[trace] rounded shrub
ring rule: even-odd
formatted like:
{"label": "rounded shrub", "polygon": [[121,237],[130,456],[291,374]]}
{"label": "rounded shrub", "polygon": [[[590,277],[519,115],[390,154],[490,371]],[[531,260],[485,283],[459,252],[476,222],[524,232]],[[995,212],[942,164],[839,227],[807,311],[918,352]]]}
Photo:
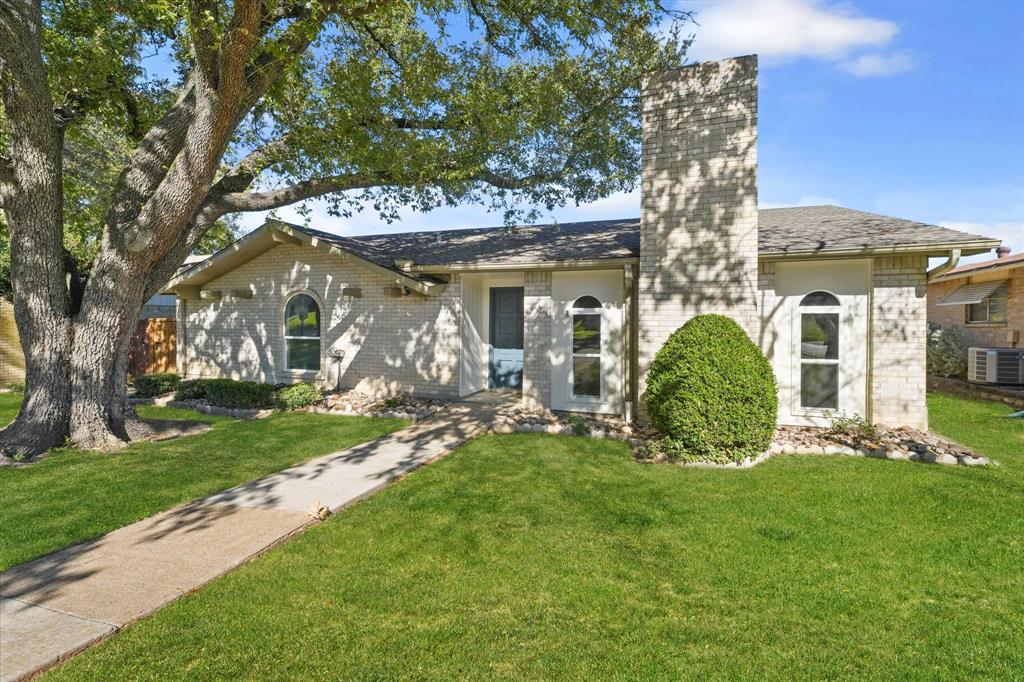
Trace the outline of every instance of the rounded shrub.
{"label": "rounded shrub", "polygon": [[778,404],[775,379],[770,363],[736,322],[722,315],[708,314],[693,318],[671,335],[655,356],[647,377],[646,404],[651,423],[672,442],[672,450],[687,458],[736,461],[759,454],[770,446],[776,423]]}
{"label": "rounded shrub", "polygon": [[277,390],[275,394],[275,404],[278,409],[295,409],[315,404],[319,402],[323,399],[322,393],[320,389],[313,385],[308,383],[299,383],[282,387]]}

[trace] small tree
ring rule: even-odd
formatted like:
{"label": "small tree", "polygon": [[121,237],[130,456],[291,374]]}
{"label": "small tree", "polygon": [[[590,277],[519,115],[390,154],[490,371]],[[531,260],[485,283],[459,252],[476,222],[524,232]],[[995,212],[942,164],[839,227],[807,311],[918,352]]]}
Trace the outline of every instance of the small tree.
{"label": "small tree", "polygon": [[959,378],[966,378],[968,361],[967,352],[968,347],[967,342],[961,329],[955,326],[943,327],[929,322],[927,350],[927,370],[929,374],[942,377]]}
{"label": "small tree", "polygon": [[762,453],[770,445],[776,424],[778,404],[775,379],[770,363],[736,322],[722,315],[708,314],[693,318],[671,335],[655,356],[647,377],[646,404],[651,423],[671,441],[670,449],[692,458],[737,461]]}

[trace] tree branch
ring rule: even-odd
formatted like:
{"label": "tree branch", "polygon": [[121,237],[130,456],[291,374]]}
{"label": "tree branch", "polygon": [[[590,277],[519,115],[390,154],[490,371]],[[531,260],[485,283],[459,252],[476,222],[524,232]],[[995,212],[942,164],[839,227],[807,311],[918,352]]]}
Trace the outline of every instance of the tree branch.
{"label": "tree branch", "polygon": [[330,178],[305,180],[284,188],[259,192],[234,192],[218,196],[212,195],[210,199],[215,211],[221,215],[237,212],[246,212],[272,210],[313,198],[333,193],[357,189],[366,189],[383,185],[402,184],[393,182],[383,175],[374,178],[363,175],[353,175]]}
{"label": "tree branch", "polygon": [[188,0],[188,21],[191,37],[191,47],[198,68],[205,79],[212,87],[216,88],[219,74],[218,63],[218,42],[216,32],[216,26],[219,22],[219,3],[215,0]]}

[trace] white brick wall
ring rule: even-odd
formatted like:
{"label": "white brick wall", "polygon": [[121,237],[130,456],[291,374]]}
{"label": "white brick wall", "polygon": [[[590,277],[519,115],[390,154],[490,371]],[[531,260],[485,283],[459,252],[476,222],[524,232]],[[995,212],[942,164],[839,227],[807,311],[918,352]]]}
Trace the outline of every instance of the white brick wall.
{"label": "white brick wall", "polygon": [[641,252],[639,279],[639,363],[641,406],[647,369],[666,338],[689,319],[701,313],[720,313],[734,318],[756,341],[760,329],[756,300],[757,274],[757,59],[753,56],[703,64],[651,75],[643,88]]}
{"label": "white brick wall", "polygon": [[[189,378],[219,376],[268,382],[288,382],[315,379],[334,387],[338,382],[337,370],[327,348],[344,349],[340,386],[379,392],[402,392],[453,397],[458,395],[460,290],[458,278],[454,277],[446,292],[433,299],[413,294],[399,299],[385,296],[385,289],[396,286],[392,281],[338,256],[304,246],[281,245],[204,286],[212,290],[251,289],[253,297],[179,302],[178,339],[187,337],[187,343],[179,343],[178,371]],[[321,371],[315,376],[286,370],[282,318],[287,298],[298,292],[310,293],[321,305]],[[341,297],[344,287],[360,287],[362,298]]]}
{"label": "white brick wall", "polygon": [[927,257],[914,255],[876,258],[873,264],[873,283],[871,335],[872,343],[870,385],[872,405],[872,420],[877,423],[927,428],[927,409],[925,401],[926,381],[927,284],[926,279]]}
{"label": "white brick wall", "polygon": [[527,271],[524,275],[524,348],[523,403],[531,408],[550,407],[551,401],[551,320],[552,312],[551,289],[551,273],[544,271]]}

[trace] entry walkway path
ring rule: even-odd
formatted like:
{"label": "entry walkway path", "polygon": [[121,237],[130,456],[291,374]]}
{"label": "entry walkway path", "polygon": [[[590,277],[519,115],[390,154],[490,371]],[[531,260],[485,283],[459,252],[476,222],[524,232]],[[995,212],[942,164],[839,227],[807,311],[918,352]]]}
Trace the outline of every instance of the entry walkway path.
{"label": "entry walkway path", "polygon": [[311,520],[310,509],[317,502],[335,511],[365,497],[400,476],[484,432],[494,417],[495,405],[454,403],[430,418],[388,436],[311,460],[277,473],[161,513],[102,536],[15,567],[0,575],[0,681],[17,680],[54,664],[199,587],[305,528]]}

